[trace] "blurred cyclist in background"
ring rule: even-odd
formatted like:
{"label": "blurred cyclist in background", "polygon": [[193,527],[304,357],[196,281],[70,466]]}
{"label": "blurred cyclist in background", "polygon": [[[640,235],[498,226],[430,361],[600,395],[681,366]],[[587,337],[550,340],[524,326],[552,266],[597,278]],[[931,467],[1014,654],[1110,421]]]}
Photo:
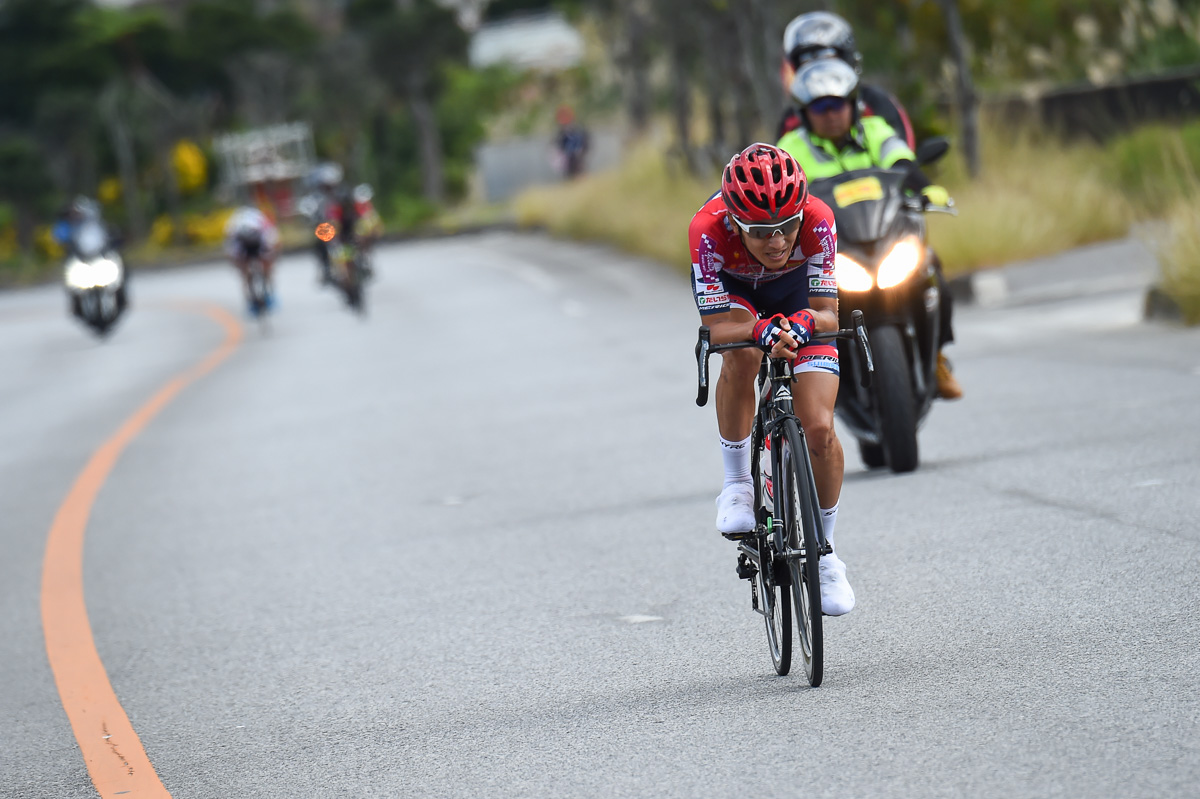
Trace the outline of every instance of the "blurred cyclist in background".
{"label": "blurred cyclist in background", "polygon": [[244,206],[237,209],[230,218],[225,228],[225,250],[227,255],[242,274],[250,314],[257,312],[251,281],[250,263],[252,259],[258,259],[262,266],[264,281],[267,288],[264,307],[271,310],[275,304],[273,284],[273,266],[279,251],[279,230],[262,211],[255,207]]}
{"label": "blurred cyclist in background", "polygon": [[[836,58],[846,63],[859,75],[862,69],[862,54],[858,51],[851,27],[841,16],[825,11],[814,11],[797,16],[787,26],[783,39],[785,62],[782,75],[784,89],[789,92],[795,73],[804,64],[820,58]],[[916,146],[915,137],[908,114],[896,98],[882,88],[860,83],[858,98],[861,104],[863,116],[881,116],[912,150]],[[785,110],[776,138],[802,125],[801,112],[795,106]]]}

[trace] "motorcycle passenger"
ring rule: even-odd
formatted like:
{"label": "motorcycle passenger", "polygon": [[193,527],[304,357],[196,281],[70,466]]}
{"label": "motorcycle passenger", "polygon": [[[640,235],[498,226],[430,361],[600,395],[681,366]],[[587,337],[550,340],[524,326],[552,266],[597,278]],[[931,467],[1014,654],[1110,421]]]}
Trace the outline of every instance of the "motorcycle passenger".
{"label": "motorcycle passenger", "polygon": [[[862,70],[862,56],[857,47],[851,26],[841,16],[825,11],[814,11],[797,16],[786,27],[783,39],[785,62],[783,70],[784,90],[789,93],[792,80],[802,65],[820,58],[836,58],[845,62],[860,75]],[[864,116],[880,115],[903,138],[911,149],[916,147],[915,136],[908,113],[894,96],[882,88],[868,84],[859,84],[859,98]],[[793,105],[785,110],[779,126],[777,139],[802,125],[800,110]]]}
{"label": "motorcycle passenger", "polygon": [[244,206],[235,211],[227,223],[225,231],[225,251],[243,277],[249,311],[252,315],[258,310],[255,304],[250,267],[251,259],[258,259],[262,266],[264,281],[266,286],[265,309],[274,308],[273,266],[279,250],[279,231],[266,215],[256,207]]}
{"label": "motorcycle passenger", "polygon": [[[794,374],[794,410],[803,427],[809,445],[825,531],[831,547],[844,471],[843,451],[834,429],[834,408],[839,382],[838,348],[831,342],[809,342],[814,333],[838,329],[837,288],[833,270],[837,239],[831,210],[823,201],[808,193],[806,176],[795,159],[775,146],[757,142],[733,157],[723,172],[721,188],[695,215],[689,227],[694,299],[714,344],[753,340],[764,353],[792,359]],[[755,526],[751,457],[751,433],[756,406],[755,384],[763,354],[750,348],[722,352],[722,367],[715,391],[719,437],[725,472],[724,487],[717,499],[717,529],[723,533],[748,532]],[[820,559],[822,606],[828,616],[850,612],[855,600],[841,560],[833,553]]]}
{"label": "motorcycle passenger", "polygon": [[[860,108],[858,77],[853,68],[840,60],[827,58],[811,61],[801,66],[792,83],[792,92],[799,104],[802,126],[784,135],[777,145],[795,157],[811,180],[827,178],[855,169],[904,167],[915,163],[915,154],[909,146],[881,116],[863,116]],[[962,397],[962,390],[941,348],[953,341],[952,298],[937,255],[930,249],[939,289],[941,308],[938,362],[936,372],[938,395],[945,400]],[[921,195],[929,205],[946,206],[953,203],[945,187],[934,184],[919,169],[913,168],[905,184],[907,190]]]}

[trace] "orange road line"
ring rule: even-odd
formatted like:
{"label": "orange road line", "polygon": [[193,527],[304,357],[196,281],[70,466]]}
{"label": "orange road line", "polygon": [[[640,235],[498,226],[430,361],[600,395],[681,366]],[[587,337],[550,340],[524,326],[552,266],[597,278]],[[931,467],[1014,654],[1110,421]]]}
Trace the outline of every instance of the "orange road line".
{"label": "orange road line", "polygon": [[104,666],[96,650],[86,608],[83,586],[83,548],[87,522],[95,499],[123,450],[182,389],[214,369],[239,346],[243,330],[234,316],[213,305],[180,306],[207,314],[226,330],[222,344],[199,363],[171,380],[121,425],[117,432],[96,450],[60,506],[49,531],[43,566],[41,612],[48,656],[62,702],[85,761],[92,782],[103,799],[119,797],[154,798],[171,796],[159,779],[111,685]]}

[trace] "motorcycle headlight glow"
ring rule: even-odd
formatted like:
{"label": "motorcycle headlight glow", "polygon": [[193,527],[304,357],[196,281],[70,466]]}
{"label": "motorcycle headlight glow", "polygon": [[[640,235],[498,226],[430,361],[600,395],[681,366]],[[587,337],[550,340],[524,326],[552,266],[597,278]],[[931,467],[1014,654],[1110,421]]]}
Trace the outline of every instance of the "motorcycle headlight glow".
{"label": "motorcycle headlight glow", "polygon": [[104,287],[119,281],[121,274],[121,267],[115,260],[108,258],[100,258],[90,261],[84,261],[74,257],[67,265],[65,275],[65,282],[71,288],[81,290],[97,287]]}
{"label": "motorcycle headlight glow", "polygon": [[874,280],[864,267],[848,256],[842,253],[837,253],[835,262],[836,276],[839,289],[851,292],[859,292],[871,290]]}
{"label": "motorcycle headlight glow", "polygon": [[880,264],[877,276],[878,287],[885,289],[898,285],[908,279],[921,263],[922,257],[922,246],[916,237],[910,236],[898,242]]}

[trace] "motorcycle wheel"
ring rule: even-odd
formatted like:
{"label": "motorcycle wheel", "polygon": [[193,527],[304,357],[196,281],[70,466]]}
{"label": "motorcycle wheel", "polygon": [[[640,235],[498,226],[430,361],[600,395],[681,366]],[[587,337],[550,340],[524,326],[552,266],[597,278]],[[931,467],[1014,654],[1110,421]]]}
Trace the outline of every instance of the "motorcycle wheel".
{"label": "motorcycle wheel", "polygon": [[882,448],[887,460],[887,464],[896,474],[916,470],[919,461],[917,441],[917,418],[908,358],[900,330],[892,326],[883,326],[870,331],[871,347],[874,355],[875,373],[874,381],[876,401],[880,416]]}
{"label": "motorcycle wheel", "polygon": [[859,440],[858,445],[861,459],[866,467],[870,469],[884,468],[887,464],[886,454],[882,446],[878,444],[873,444]]}

